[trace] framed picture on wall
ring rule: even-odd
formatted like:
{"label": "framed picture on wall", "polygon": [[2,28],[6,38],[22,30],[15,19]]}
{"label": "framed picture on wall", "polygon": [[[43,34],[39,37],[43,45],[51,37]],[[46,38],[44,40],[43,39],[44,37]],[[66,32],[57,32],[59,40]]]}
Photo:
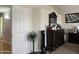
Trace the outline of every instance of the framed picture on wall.
{"label": "framed picture on wall", "polygon": [[68,13],[70,14],[65,14],[65,22],[68,23],[79,23],[79,13]]}

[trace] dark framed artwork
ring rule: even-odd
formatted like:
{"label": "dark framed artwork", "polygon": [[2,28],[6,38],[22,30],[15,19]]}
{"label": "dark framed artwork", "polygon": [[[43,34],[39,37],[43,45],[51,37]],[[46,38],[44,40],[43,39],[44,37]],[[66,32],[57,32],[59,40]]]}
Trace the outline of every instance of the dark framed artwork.
{"label": "dark framed artwork", "polygon": [[57,16],[55,12],[53,12],[49,14],[49,26],[53,26],[52,25],[57,23]]}
{"label": "dark framed artwork", "polygon": [[79,13],[68,13],[70,14],[65,14],[65,22],[68,23],[79,23]]}

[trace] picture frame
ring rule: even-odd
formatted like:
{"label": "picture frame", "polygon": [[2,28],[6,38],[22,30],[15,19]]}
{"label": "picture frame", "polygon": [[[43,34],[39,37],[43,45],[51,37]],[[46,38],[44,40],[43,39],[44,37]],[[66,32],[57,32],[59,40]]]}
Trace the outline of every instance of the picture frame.
{"label": "picture frame", "polygon": [[79,23],[79,13],[68,13],[70,14],[65,14],[65,22],[68,23]]}

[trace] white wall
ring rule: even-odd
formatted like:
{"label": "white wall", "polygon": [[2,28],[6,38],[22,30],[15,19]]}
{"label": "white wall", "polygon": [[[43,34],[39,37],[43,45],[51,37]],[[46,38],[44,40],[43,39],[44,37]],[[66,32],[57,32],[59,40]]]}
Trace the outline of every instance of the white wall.
{"label": "white wall", "polygon": [[19,53],[17,54],[21,53],[19,54],[23,53],[21,54],[25,53],[29,53],[30,52],[32,48],[31,49],[31,44],[29,40],[27,39],[27,35],[31,30],[32,32],[32,9],[31,8],[27,8],[20,6],[12,6],[12,53]]}
{"label": "white wall", "polygon": [[45,30],[45,27],[49,25],[49,21],[48,14],[52,12],[51,11],[47,9],[43,8],[41,8],[41,30]]}
{"label": "white wall", "polygon": [[41,40],[40,33],[41,35],[40,26],[41,28],[40,23],[40,8],[34,7],[32,11],[33,11],[33,29],[37,34],[35,41],[36,39],[35,44],[35,51],[41,50],[40,49],[40,38]]}

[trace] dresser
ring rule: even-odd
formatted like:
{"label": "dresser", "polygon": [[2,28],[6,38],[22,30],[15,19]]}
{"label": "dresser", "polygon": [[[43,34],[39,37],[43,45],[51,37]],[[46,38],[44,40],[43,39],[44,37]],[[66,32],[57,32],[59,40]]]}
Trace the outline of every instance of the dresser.
{"label": "dresser", "polygon": [[79,33],[68,33],[68,42],[72,43],[76,43],[79,44]]}
{"label": "dresser", "polygon": [[47,51],[53,51],[57,49],[57,48],[63,44],[64,44],[64,29],[56,30],[49,30],[48,28],[47,33],[47,37],[46,35],[47,39],[46,41],[47,45],[46,43],[47,46],[46,47],[44,46],[45,42],[45,37],[44,39],[45,36],[44,31],[41,31],[41,50],[45,48]]}

